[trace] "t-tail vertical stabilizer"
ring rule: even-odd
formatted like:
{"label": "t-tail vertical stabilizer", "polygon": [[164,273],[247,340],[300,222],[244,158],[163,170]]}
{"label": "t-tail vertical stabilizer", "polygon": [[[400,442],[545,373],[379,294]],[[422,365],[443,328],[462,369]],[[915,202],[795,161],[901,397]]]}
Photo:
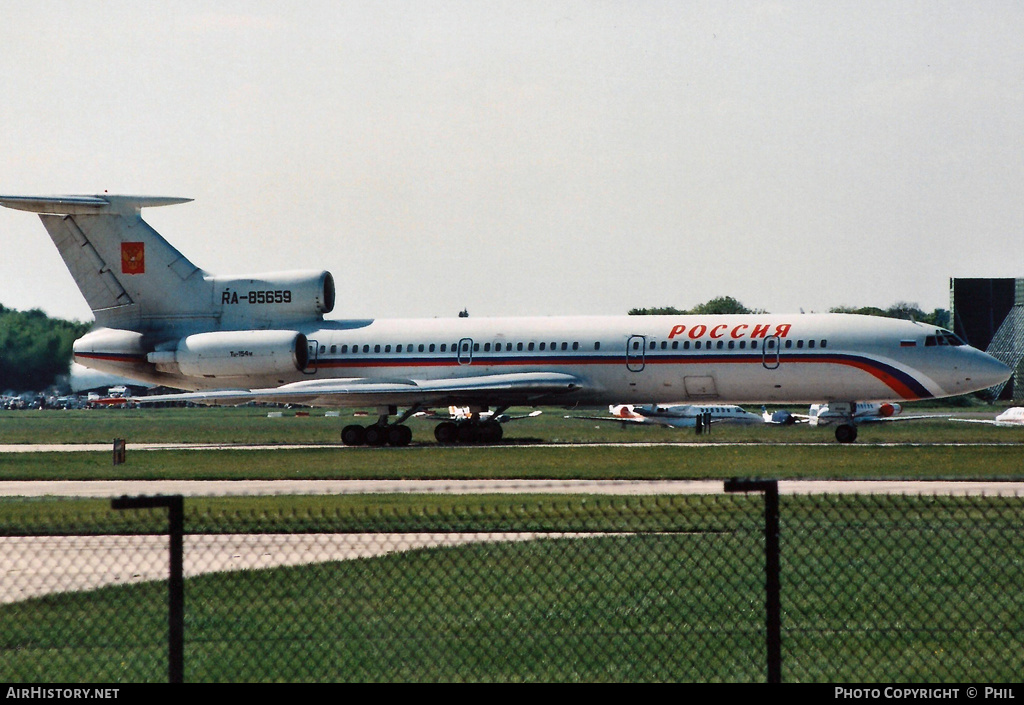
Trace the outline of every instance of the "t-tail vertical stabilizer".
{"label": "t-tail vertical stabilizer", "polygon": [[38,213],[100,326],[144,333],[175,328],[175,321],[185,321],[194,326],[198,319],[213,318],[213,286],[202,271],[171,245],[142,219],[140,212],[143,207],[179,204],[192,200],[184,198],[98,195],[94,196],[32,197],[0,196],[0,205]]}

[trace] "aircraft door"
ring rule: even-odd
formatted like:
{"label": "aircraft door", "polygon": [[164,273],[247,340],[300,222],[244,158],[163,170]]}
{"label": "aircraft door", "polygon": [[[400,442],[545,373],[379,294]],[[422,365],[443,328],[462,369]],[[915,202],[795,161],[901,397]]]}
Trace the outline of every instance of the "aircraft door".
{"label": "aircraft door", "polygon": [[457,357],[459,365],[468,365],[472,364],[473,352],[473,340],[470,338],[462,338],[459,342],[457,352]]}
{"label": "aircraft door", "polygon": [[781,338],[776,335],[765,338],[762,345],[762,364],[767,369],[777,369],[780,365],[780,360]]}
{"label": "aircraft door", "polygon": [[626,353],[626,363],[627,369],[633,372],[641,372],[645,367],[646,337],[641,335],[633,335],[627,340]]}

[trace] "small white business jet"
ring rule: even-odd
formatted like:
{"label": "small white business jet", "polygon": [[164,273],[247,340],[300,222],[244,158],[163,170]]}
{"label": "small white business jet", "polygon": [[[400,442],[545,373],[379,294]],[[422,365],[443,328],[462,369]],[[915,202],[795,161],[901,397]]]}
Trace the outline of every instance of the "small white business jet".
{"label": "small white business jet", "polygon": [[[233,276],[214,275],[196,266],[141,219],[141,208],[184,203],[191,199],[104,195],[46,197],[0,196],[0,205],[37,213],[95,316],[96,326],[73,345],[76,363],[145,383],[192,391],[138,398],[139,402],[185,400],[208,404],[239,404],[256,401],[324,407],[376,408],[377,422],[344,429],[346,444],[407,445],[413,435],[404,422],[421,410],[452,405],[501,414],[513,405],[576,408],[642,403],[744,404],[827,403],[845,416],[835,435],[841,443],[855,440],[857,402],[932,399],[987,389],[1006,380],[1011,371],[996,359],[963,343],[950,331],[914,322],[848,314],[712,315],[324,320],[335,304],[334,277],[321,270]],[[467,433],[452,434],[454,424],[438,423],[434,434],[439,443],[502,436],[500,423],[470,418]]]}
{"label": "small white business jet", "polygon": [[633,404],[609,405],[609,416],[568,416],[564,418],[603,421],[616,421],[625,424],[645,424],[676,428],[693,428],[706,421],[713,423],[738,423],[742,424],[763,423],[761,416],[747,411],[736,405],[720,404],[697,405],[691,404],[672,404],[668,405],[650,404],[641,405]]}

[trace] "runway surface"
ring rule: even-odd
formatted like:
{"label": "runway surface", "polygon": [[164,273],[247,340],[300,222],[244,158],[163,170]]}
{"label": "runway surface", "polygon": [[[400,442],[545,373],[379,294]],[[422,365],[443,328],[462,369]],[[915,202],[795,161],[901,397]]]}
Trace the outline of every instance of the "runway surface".
{"label": "runway surface", "polygon": [[[130,495],[237,496],[352,494],[539,494],[653,495],[662,494],[724,494],[724,480],[667,480],[663,481],[601,480],[520,480],[282,480],[248,481],[108,480],[64,481],[0,481],[0,497],[42,497],[47,496],[109,498]],[[1024,482],[972,481],[870,481],[781,480],[779,484],[780,494],[915,494],[1024,496]]]}

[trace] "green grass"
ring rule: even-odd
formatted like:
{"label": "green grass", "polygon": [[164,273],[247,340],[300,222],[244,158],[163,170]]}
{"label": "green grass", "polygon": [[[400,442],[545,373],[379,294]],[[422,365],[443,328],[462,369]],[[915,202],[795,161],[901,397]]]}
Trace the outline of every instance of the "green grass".
{"label": "green grass", "polygon": [[[49,443],[112,443],[113,438],[124,438],[130,443],[170,443],[303,444],[340,443],[340,429],[347,423],[370,423],[373,417],[355,417],[347,410],[339,417],[326,417],[323,410],[308,410],[309,416],[296,416],[297,411],[248,406],[233,408],[197,408],[0,411],[0,444]],[[833,427],[812,428],[805,425],[786,427],[759,424],[755,426],[715,425],[710,434],[697,436],[693,429],[668,429],[650,426],[624,426],[619,422],[566,419],[567,411],[546,408],[541,416],[507,423],[504,430],[510,442],[521,444],[541,442],[570,443],[671,442],[708,445],[720,442],[835,444]],[[953,423],[942,419],[861,425],[858,444],[887,443],[991,443],[1024,444],[1024,428],[999,428],[978,424]],[[994,417],[1003,407],[918,407],[907,405],[902,415],[946,413],[961,417],[970,414]],[[413,418],[407,423],[414,431],[414,444],[434,446],[433,422]],[[283,417],[268,418],[269,411],[280,411]]]}
{"label": "green grass", "polygon": [[[759,496],[661,497],[346,495],[342,496],[188,498],[185,529],[192,533],[455,530],[642,531],[637,535],[421,550],[352,561],[199,576],[186,581],[186,679],[194,681],[620,681],[648,680],[755,681],[763,679],[763,545]],[[0,480],[83,479],[467,478],[720,479],[731,477],[874,479],[1022,479],[1023,430],[934,421],[863,426],[857,444],[838,446],[830,429],[716,426],[711,434],[563,419],[556,411],[506,427],[512,442],[493,447],[437,447],[430,424],[413,420],[414,445],[407,448],[317,448],[313,444],[334,442],[347,417],[267,417],[264,408],[0,412],[0,443],[109,443],[116,437],[128,439],[127,464],[113,467],[110,452],[0,453]],[[1024,632],[1019,499],[1006,501],[996,522],[975,498],[935,504],[926,498],[891,498],[883,509],[833,509],[806,498],[783,498],[784,679],[792,681],[915,682],[1016,681]],[[166,587],[162,582],[66,593],[0,606],[0,680],[11,682],[145,682],[166,678]],[[113,512],[107,500],[0,499],[0,535],[165,531],[165,512]],[[164,442],[307,444],[296,450],[138,450],[133,444]]]}
{"label": "green grass", "polygon": [[522,448],[446,448],[348,449],[153,451],[133,450],[129,443],[125,465],[112,466],[112,452],[0,454],[0,480],[184,479],[189,480],[357,479],[477,479],[481,478],[588,479],[721,479],[740,476],[785,479],[967,479],[1020,480],[1024,477],[1020,446],[1006,445],[972,447],[928,446],[739,446],[725,447],[705,446]]}
{"label": "green grass", "polygon": [[[419,550],[344,562],[200,576],[186,582],[186,680],[207,682],[308,681],[709,681],[749,682],[764,680],[763,563],[759,498],[720,498],[646,498],[629,507],[609,500],[589,515],[607,528],[643,531],[634,535],[496,543]],[[1017,682],[1020,650],[1024,634],[1024,595],[1018,589],[1024,564],[1006,558],[1024,553],[1019,502],[1000,499],[869,498],[863,502],[783,497],[783,676],[790,682]],[[138,682],[163,680],[166,670],[163,585],[143,584],[33,599],[0,607],[0,679],[10,682]],[[521,508],[493,508],[494,515],[516,514],[527,524],[546,524],[555,500],[531,500]],[[445,526],[454,508],[417,517],[419,528]]]}
{"label": "green grass", "polygon": [[[552,413],[506,425],[507,442],[491,447],[440,447],[432,440],[432,423],[412,419],[415,444],[406,448],[322,448],[315,444],[337,444],[341,426],[352,421],[352,417],[296,416],[268,419],[266,408],[247,407],[227,409],[154,409],[78,411],[0,412],[0,444],[42,443],[97,443],[110,449],[95,452],[0,453],[0,480],[65,479],[398,479],[542,478],[563,479],[719,479],[736,476],[794,479],[1022,479],[1024,468],[1019,460],[1024,428],[1002,428],[937,420],[864,425],[856,444],[845,446],[835,443],[831,428],[717,425],[710,434],[697,436],[692,430],[621,426],[614,422],[580,421]],[[310,446],[291,450],[138,450],[140,444],[187,442]],[[127,464],[112,467],[112,439],[127,439]],[[540,447],[546,443],[560,443],[565,447]]]}

